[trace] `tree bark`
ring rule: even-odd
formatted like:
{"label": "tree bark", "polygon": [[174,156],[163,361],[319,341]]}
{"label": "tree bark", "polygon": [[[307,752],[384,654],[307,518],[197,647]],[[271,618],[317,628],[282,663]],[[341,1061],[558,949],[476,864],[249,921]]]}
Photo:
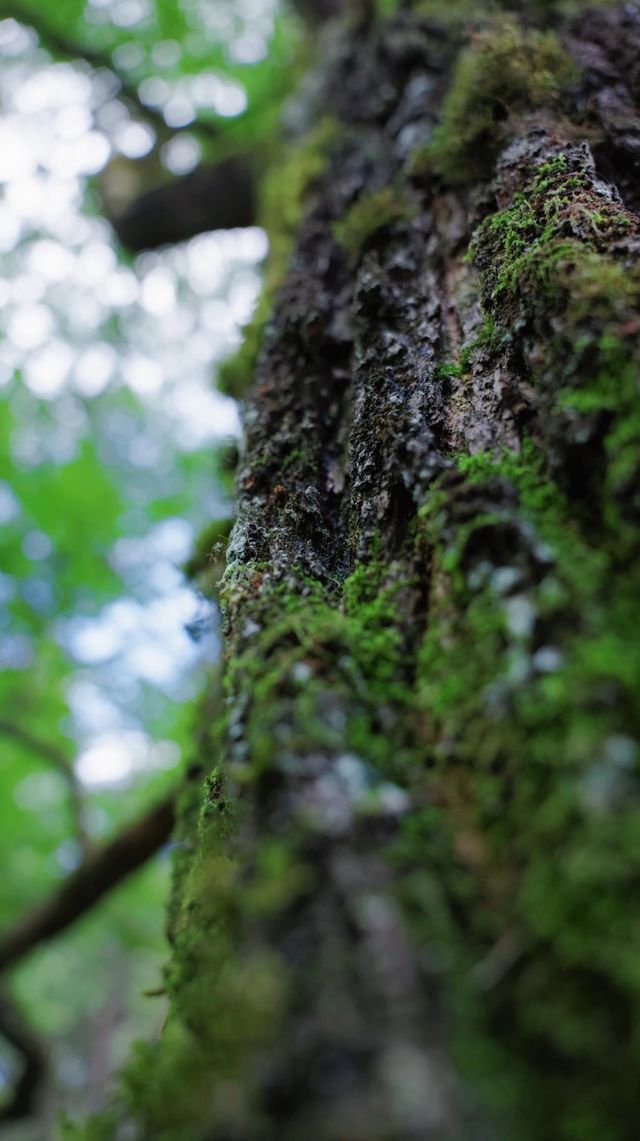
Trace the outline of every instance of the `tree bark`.
{"label": "tree bark", "polygon": [[541,28],[508,15],[470,27],[405,11],[326,36],[319,104],[337,120],[323,173],[308,195],[292,259],[267,327],[246,410],[237,517],[221,591],[226,637],[223,713],[210,721],[203,751],[211,770],[202,804],[196,787],[181,817],[184,837],[172,914],[171,1016],[162,1042],[142,1052],[126,1080],[131,1111],[144,1137],[259,1141],[421,1141],[438,1138],[590,1141],[636,1137],[638,1109],[638,924],[634,898],[640,878],[638,759],[640,661],[637,618],[640,280],[637,199],[640,5],[633,3],[562,24],[555,5],[538,5]]}

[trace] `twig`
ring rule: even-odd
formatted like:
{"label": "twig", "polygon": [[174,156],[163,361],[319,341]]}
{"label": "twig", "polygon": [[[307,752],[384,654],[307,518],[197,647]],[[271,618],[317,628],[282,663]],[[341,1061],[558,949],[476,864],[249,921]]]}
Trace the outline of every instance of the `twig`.
{"label": "twig", "polygon": [[6,992],[2,991],[0,995],[0,1033],[21,1057],[23,1062],[22,1070],[13,1088],[10,1098],[0,1109],[0,1122],[14,1121],[30,1116],[34,1113],[47,1068],[47,1057],[45,1047],[27,1023],[16,1003]]}
{"label": "twig", "polygon": [[84,858],[90,854],[92,846],[85,820],[85,807],[81,783],[76,776],[72,763],[61,748],[41,738],[21,725],[5,719],[0,719],[0,735],[11,738],[29,752],[42,758],[62,775],[68,787],[71,812],[76,836]]}

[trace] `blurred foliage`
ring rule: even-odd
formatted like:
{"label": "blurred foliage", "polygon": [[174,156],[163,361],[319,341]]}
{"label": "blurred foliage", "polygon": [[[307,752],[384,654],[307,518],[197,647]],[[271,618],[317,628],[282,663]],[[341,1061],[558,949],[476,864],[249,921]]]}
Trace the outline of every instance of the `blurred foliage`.
{"label": "blurred foliage", "polygon": [[[89,842],[99,843],[179,780],[179,757],[189,755],[190,703],[218,649],[213,605],[187,585],[182,572],[199,531],[230,514],[227,444],[238,431],[234,404],[213,391],[214,366],[235,348],[258,295],[266,241],[259,230],[204,235],[182,246],[132,259],[119,248],[99,211],[108,169],[134,168],[136,190],[225,150],[267,142],[299,72],[306,49],[296,19],[260,0],[67,0],[0,2],[0,185],[5,197],[0,233],[0,734],[4,787],[0,816],[0,923],[6,928],[53,891],[83,856],[73,792],[79,793]],[[7,1133],[21,1141],[54,1137],[61,1101],[74,1115],[95,1108],[134,1036],[151,1037],[162,1025],[164,999],[143,993],[161,987],[163,913],[169,860],[166,852],[57,942],[40,950],[13,973],[10,986],[32,1024],[51,1046],[54,1088],[38,1121],[17,1124]],[[0,1097],[14,1082],[19,1062],[0,1039]]]}
{"label": "blurred foliage", "polygon": [[[151,107],[166,106],[173,96],[185,101],[179,112],[172,106],[168,115],[170,127],[187,128],[195,119],[214,128],[216,139],[241,144],[260,142],[276,123],[282,98],[293,90],[305,56],[300,29],[289,10],[285,18],[277,10],[275,0],[243,0],[235,5],[226,0],[111,0],[60,0],[53,6],[42,0],[20,0],[0,5],[0,9],[39,28],[45,47],[48,33],[88,53],[99,53],[126,81],[138,87],[142,102]],[[242,101],[226,102],[219,92],[223,85],[245,95]],[[220,80],[218,94],[212,80]]]}

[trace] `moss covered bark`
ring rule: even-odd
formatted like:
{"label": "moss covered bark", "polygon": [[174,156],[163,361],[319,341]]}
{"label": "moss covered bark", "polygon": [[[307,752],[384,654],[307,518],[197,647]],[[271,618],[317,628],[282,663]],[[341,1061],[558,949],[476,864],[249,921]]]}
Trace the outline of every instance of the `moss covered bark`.
{"label": "moss covered bark", "polygon": [[246,439],[238,485],[238,511],[220,591],[226,632],[224,696],[202,739],[205,790],[187,797],[172,923],[169,1020],[161,1042],[139,1050],[105,1135],[172,1141],[423,1141],[438,1138],[544,1141],[629,1141],[637,1136],[640,984],[637,890],[640,881],[638,531],[640,273],[636,170],[639,79],[628,59],[640,46],[640,5],[562,20],[561,5],[535,5],[534,15],[478,16],[477,28],[436,19],[435,4],[336,33],[322,67],[322,109],[335,123],[306,194],[293,253],[263,337],[245,415]]}

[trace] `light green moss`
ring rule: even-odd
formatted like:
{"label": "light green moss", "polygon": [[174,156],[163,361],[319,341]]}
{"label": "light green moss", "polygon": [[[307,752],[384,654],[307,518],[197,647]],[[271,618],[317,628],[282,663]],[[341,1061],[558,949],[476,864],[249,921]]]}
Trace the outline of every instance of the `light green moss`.
{"label": "light green moss", "polygon": [[[384,579],[381,565],[375,561],[358,569],[343,585],[341,604],[339,595],[329,595],[316,583],[307,581],[303,592],[295,575],[291,586],[279,585],[266,589],[258,607],[252,603],[252,618],[261,628],[245,653],[232,657],[227,677],[232,691],[244,690],[249,696],[243,736],[249,747],[252,771],[260,772],[273,763],[275,739],[280,753],[310,753],[319,748],[353,749],[368,763],[387,771],[403,765],[403,741],[410,729],[403,723],[410,699],[403,663],[403,644],[395,618],[395,606],[407,583],[403,577],[394,577],[393,569],[387,568]],[[240,605],[248,570],[244,567],[241,584],[232,578],[227,587],[226,604]],[[333,724],[326,714],[326,707],[344,704],[345,715]],[[339,667],[332,666],[331,684],[327,683],[323,665],[335,661],[338,646]],[[388,733],[379,732],[382,721],[387,725]],[[254,568],[254,579],[262,572]]]}
{"label": "light green moss", "polygon": [[516,194],[512,206],[489,217],[476,233],[472,247],[472,256],[481,265],[487,303],[505,306],[517,295],[537,302],[539,307],[554,305],[564,296],[573,298],[571,316],[577,321],[583,313],[591,319],[599,314],[601,297],[609,311],[616,304],[624,306],[633,291],[637,291],[637,274],[630,274],[624,265],[605,253],[612,242],[627,236],[634,224],[632,217],[615,201],[596,192],[586,172],[570,164],[564,154],[538,168],[526,189]]}

